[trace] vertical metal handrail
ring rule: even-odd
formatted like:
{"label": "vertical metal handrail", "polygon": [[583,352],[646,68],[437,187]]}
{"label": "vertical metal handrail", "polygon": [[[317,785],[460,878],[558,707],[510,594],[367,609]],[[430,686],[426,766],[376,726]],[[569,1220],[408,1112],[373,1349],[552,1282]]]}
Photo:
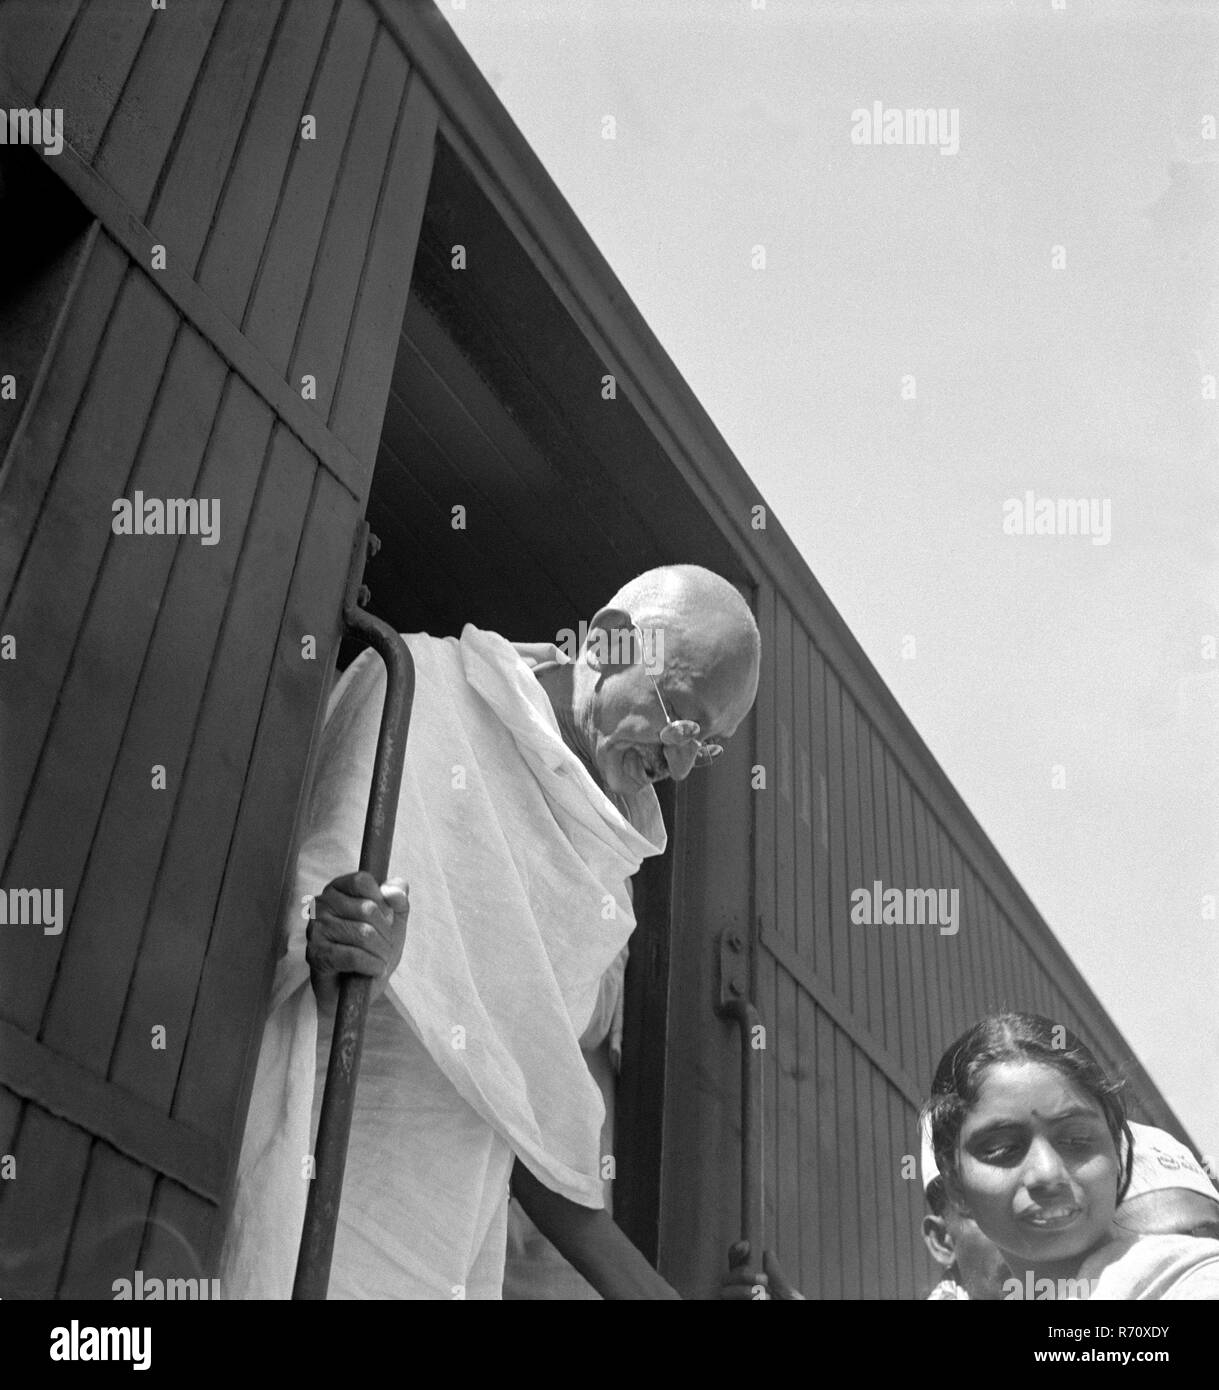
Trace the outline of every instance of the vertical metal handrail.
{"label": "vertical metal handrail", "polygon": [[[310,1185],[293,1291],[293,1300],[323,1300],[327,1293],[371,983],[368,976],[344,974],[339,977],[339,992],[315,1149],[315,1175]],[[387,682],[358,868],[383,884],[388,873],[415,683],[415,668],[409,649],[392,626],[359,607],[369,596],[361,582],[366,556],[376,553],[377,542],[363,521],[357,533],[342,611],[347,633],[361,638],[378,652],[387,667]]]}
{"label": "vertical metal handrail", "polygon": [[749,999],[748,962],[744,940],[738,932],[729,928],[720,937],[720,989],[716,1012],[739,1025],[741,1056],[741,1129],[742,1135],[740,1213],[741,1242],[748,1243],[751,1263],[758,1269],[762,1268],[765,1218],[763,1078],[762,1074],[765,1032],[757,1009]]}

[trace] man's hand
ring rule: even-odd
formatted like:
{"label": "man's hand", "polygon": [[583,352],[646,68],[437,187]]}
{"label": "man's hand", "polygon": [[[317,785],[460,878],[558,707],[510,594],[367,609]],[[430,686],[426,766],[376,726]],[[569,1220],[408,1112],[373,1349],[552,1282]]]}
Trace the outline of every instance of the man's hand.
{"label": "man's hand", "polygon": [[763,1268],[761,1272],[751,1268],[750,1247],[747,1242],[736,1242],[729,1248],[729,1273],[721,1286],[720,1299],[727,1301],[805,1301],[803,1294],[791,1284],[774,1255],[769,1250],[763,1251]]}
{"label": "man's hand", "polygon": [[729,1249],[729,1272],[721,1286],[719,1298],[725,1301],[769,1301],[768,1282],[766,1274],[751,1267],[751,1250],[748,1242],[740,1241],[733,1244]]}
{"label": "man's hand", "polygon": [[586,1208],[546,1188],[517,1157],[511,1176],[511,1191],[540,1232],[606,1300],[679,1300],[681,1295],[660,1276],[604,1209]]}
{"label": "man's hand", "polygon": [[320,999],[330,995],[335,989],[335,976],[346,972],[370,976],[374,981],[369,998],[379,998],[402,955],[409,912],[408,890],[402,880],[393,878],[379,888],[371,874],[359,872],[335,878],[316,899],[313,919],[308,924],[306,957]]}

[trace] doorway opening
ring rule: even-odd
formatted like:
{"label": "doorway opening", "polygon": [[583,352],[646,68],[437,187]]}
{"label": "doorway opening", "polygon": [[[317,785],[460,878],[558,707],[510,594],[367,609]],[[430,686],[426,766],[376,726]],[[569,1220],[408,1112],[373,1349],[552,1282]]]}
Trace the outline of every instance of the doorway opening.
{"label": "doorway opening", "polygon": [[[555,641],[562,628],[577,629],[624,581],[653,566],[681,562],[701,563],[738,582],[743,578],[731,549],[628,399],[603,394],[608,368],[459,155],[442,136],[439,142],[366,516],[383,547],[366,571],[372,610],[401,630],[456,637],[467,621],[516,641]],[[671,840],[670,853],[647,863],[634,882],[637,922],[627,975],[622,1067],[617,1081],[614,1216],[647,1257],[655,1260],[659,1234],[672,866],[677,856]],[[659,789],[667,825],[674,826],[675,789]],[[340,667],[355,654],[342,651]]]}

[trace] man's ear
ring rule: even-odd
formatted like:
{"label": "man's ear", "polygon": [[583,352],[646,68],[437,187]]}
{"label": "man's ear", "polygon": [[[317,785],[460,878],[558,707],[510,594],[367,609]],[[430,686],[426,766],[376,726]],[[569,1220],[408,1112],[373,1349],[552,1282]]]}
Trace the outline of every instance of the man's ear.
{"label": "man's ear", "polygon": [[922,1235],[928,1250],[936,1262],[947,1269],[955,1261],[955,1252],[951,1234],[944,1218],[933,1215],[925,1215],[922,1222]]}
{"label": "man's ear", "polygon": [[592,669],[600,673],[608,673],[627,668],[634,664],[636,639],[630,615],[624,610],[612,607],[599,609],[589,624],[581,656]]}

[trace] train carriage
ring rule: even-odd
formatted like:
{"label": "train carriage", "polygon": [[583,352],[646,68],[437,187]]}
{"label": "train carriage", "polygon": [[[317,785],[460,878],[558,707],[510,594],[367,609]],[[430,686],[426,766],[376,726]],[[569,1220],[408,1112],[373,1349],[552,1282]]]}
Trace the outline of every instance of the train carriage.
{"label": "train carriage", "polygon": [[[62,113],[63,143],[0,146],[0,378],[0,556],[4,886],[62,893],[62,921],[0,928],[0,1286],[2,1297],[109,1296],[116,1280],[215,1273],[316,737],[341,647],[341,606],[356,534],[365,517],[383,545],[366,570],[374,610],[400,630],[456,635],[466,621],[527,641],[577,627],[628,577],[657,563],[698,562],[730,578],[754,606],[764,643],[758,704],[714,771],[661,794],[672,848],[638,875],[615,1149],[617,1220],[684,1296],[712,1294],[747,1210],[805,1293],[820,1298],[915,1298],[928,1283],[914,1117],[941,1047],[983,1012],[1005,1003],[1062,1019],[1130,1080],[1135,1117],[1182,1133],[1169,1108],[943,773],[435,6],[396,0],[196,0],[159,9],[122,0],[0,0],[0,109]],[[850,893],[875,882],[959,889],[959,931],[853,924]],[[116,533],[116,501],[212,499],[215,534]],[[760,1106],[742,1109],[742,1055],[760,1068]],[[755,1007],[762,1035],[726,1016],[729,1000]]]}

